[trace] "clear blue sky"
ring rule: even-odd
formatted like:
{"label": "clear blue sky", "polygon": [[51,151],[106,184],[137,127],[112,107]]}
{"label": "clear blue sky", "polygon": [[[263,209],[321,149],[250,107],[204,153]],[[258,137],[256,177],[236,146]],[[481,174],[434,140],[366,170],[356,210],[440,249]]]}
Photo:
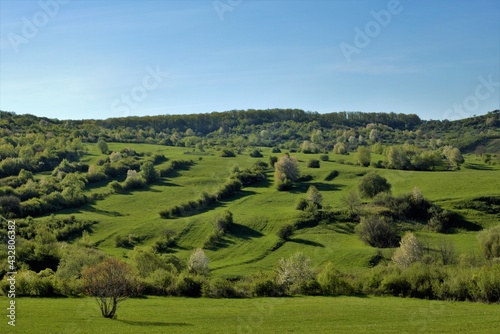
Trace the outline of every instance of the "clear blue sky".
{"label": "clear blue sky", "polygon": [[325,0],[293,1],[252,0],[146,1],[91,1],[61,0],[21,1],[0,0],[0,110],[64,119],[103,118],[138,115],[201,113],[239,109],[296,108],[323,113],[339,111],[392,112],[415,113],[424,119],[458,119],[500,108],[500,1],[496,0],[398,0],[346,1]]}

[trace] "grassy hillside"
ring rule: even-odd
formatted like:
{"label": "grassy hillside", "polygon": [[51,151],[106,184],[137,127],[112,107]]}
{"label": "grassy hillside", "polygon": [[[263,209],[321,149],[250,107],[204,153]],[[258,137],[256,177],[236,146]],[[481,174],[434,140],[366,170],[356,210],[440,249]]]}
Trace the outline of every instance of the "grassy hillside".
{"label": "grassy hillside", "polygon": [[[230,168],[235,164],[243,168],[249,167],[257,160],[245,154],[232,158],[220,158],[215,151],[209,151],[212,155],[195,156],[185,155],[186,149],[144,144],[125,144],[109,143],[110,150],[117,151],[127,147],[140,152],[154,152],[163,154],[171,160],[193,158],[197,162],[187,170],[180,171],[173,177],[165,178],[145,189],[123,194],[115,194],[75,210],[69,210],[59,213],[99,221],[91,235],[92,241],[109,254],[126,258],[130,249],[115,247],[116,235],[126,236],[133,234],[144,239],[137,247],[146,247],[152,245],[163,230],[172,229],[178,236],[177,245],[172,251],[181,258],[187,258],[193,248],[202,247],[213,228],[212,223],[215,216],[228,208],[233,214],[237,229],[225,237],[224,246],[215,251],[207,250],[214,275],[248,275],[260,269],[272,269],[279,259],[299,250],[312,258],[314,265],[320,265],[331,260],[341,269],[359,269],[366,268],[371,257],[375,255],[376,249],[363,244],[353,232],[351,224],[320,225],[314,228],[299,230],[292,240],[277,248],[279,240],[275,233],[283,225],[295,221],[301,213],[294,209],[296,201],[305,195],[308,185],[315,185],[324,197],[323,203],[339,210],[343,209],[341,199],[348,191],[355,190],[363,174],[374,169],[390,181],[394,195],[409,192],[416,186],[421,190],[425,197],[452,210],[458,202],[482,196],[499,194],[499,167],[483,165],[485,169],[467,168],[468,164],[480,164],[473,155],[467,156],[463,169],[452,172],[420,172],[367,168],[350,165],[355,159],[355,155],[330,155],[330,161],[322,161],[319,170],[306,167],[308,159],[320,157],[313,154],[291,154],[298,157],[302,174],[311,174],[313,179],[300,185],[289,192],[278,192],[274,187],[272,173],[268,173],[266,181],[246,188],[237,196],[208,209],[188,216],[174,219],[162,219],[159,215],[159,210],[196,198],[203,192],[211,193],[228,177]],[[433,246],[443,238],[452,241],[459,252],[480,252],[475,232],[462,231],[451,235],[439,235],[422,232]],[[476,224],[486,227],[494,225],[498,222],[497,217],[472,210],[456,210]],[[103,157],[94,145],[88,145],[90,155],[84,159],[91,162]],[[88,193],[98,193],[106,190],[106,183],[91,188]],[[325,181],[326,176],[335,169],[340,174],[331,181]],[[262,161],[267,161],[271,154],[270,149],[264,148]]]}

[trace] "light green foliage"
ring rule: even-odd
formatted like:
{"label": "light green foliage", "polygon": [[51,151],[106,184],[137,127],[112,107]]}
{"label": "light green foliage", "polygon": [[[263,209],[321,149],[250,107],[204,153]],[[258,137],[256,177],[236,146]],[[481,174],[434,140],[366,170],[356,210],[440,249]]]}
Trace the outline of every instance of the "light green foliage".
{"label": "light green foliage", "polygon": [[198,248],[193,251],[193,252],[190,257],[188,263],[188,271],[193,274],[205,276],[209,274],[210,269],[209,268],[209,260],[202,249]]}
{"label": "light green foliage", "polygon": [[302,284],[314,278],[314,273],[312,269],[311,259],[300,252],[297,252],[287,259],[283,258],[280,259],[276,270],[276,278],[278,283],[286,287],[290,293],[297,293],[301,285]]}
{"label": "light green foliage", "polygon": [[370,151],[367,147],[361,146],[359,146],[357,151],[358,157],[358,161],[360,165],[366,167],[370,165],[371,159],[371,155]]}
{"label": "light green foliage", "polygon": [[312,185],[308,188],[306,195],[306,199],[310,202],[315,204],[319,207],[321,207],[321,202],[322,204],[323,197],[316,187]]}
{"label": "light green foliage", "polygon": [[99,139],[97,144],[102,154],[108,154],[109,150],[109,148],[105,140],[103,139]]}
{"label": "light green foliage", "polygon": [[422,259],[423,253],[423,248],[421,244],[413,233],[409,232],[401,239],[400,246],[395,252],[392,258],[393,262],[403,268],[408,268],[411,264],[416,262]]}
{"label": "light green foliage", "polygon": [[391,186],[385,178],[376,173],[368,173],[363,177],[358,186],[358,189],[361,195],[365,197],[373,197],[379,193],[384,192],[390,192]]}
{"label": "light green foliage", "polygon": [[500,258],[500,225],[487,229],[481,232],[478,236],[483,254],[486,259]]}
{"label": "light green foliage", "polygon": [[274,176],[276,187],[280,190],[286,190],[300,177],[300,172],[297,157],[291,157],[288,155],[282,155],[278,161],[274,165],[275,171]]}
{"label": "light green foliage", "polygon": [[147,161],[141,166],[141,170],[140,174],[147,184],[155,182],[159,177],[159,175],[154,166],[152,162],[148,161]]}
{"label": "light green foliage", "polygon": [[333,153],[336,154],[345,154],[347,152],[345,144],[341,142],[334,144]]}

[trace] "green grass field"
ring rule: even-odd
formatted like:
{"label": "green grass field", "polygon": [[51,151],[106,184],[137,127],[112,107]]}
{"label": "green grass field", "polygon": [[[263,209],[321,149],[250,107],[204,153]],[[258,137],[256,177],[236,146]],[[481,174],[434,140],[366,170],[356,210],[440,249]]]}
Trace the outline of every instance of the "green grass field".
{"label": "green grass field", "polygon": [[[416,185],[426,198],[452,211],[458,202],[486,195],[500,195],[500,168],[483,165],[472,155],[466,155],[466,161],[461,170],[453,172],[407,172],[354,166],[355,154],[344,156],[330,154],[330,161],[322,161],[319,169],[307,169],[307,161],[320,155],[291,154],[298,157],[302,174],[312,174],[313,180],[302,184],[288,192],[278,192],[273,186],[273,175],[269,171],[267,181],[246,188],[238,195],[204,211],[176,219],[161,219],[158,211],[189,200],[195,200],[203,192],[213,193],[228,177],[230,168],[236,164],[241,168],[248,168],[257,160],[245,154],[232,158],[220,158],[215,150],[198,161],[198,156],[184,154],[187,149],[154,145],[109,143],[110,150],[116,151],[129,147],[143,153],[150,152],[163,154],[170,160],[195,160],[196,164],[144,189],[122,194],[114,194],[80,208],[60,212],[55,215],[73,215],[77,218],[98,220],[90,236],[97,247],[109,254],[126,259],[130,249],[115,247],[115,237],[134,234],[144,239],[137,247],[150,247],[157,239],[159,234],[167,229],[174,230],[178,236],[177,244],[171,253],[186,260],[194,248],[202,247],[212,230],[214,217],[227,208],[233,213],[235,225],[233,231],[224,237],[224,245],[216,250],[205,250],[210,262],[211,276],[247,276],[262,270],[272,270],[281,257],[287,257],[299,251],[310,257],[315,268],[331,261],[341,271],[355,273],[369,270],[369,262],[377,250],[361,242],[348,223],[329,224],[298,230],[291,240],[278,247],[279,240],[275,233],[281,226],[295,221],[301,213],[294,209],[297,200],[304,197],[309,185],[315,185],[323,195],[323,203],[336,210],[343,209],[341,199],[348,191],[355,190],[360,179],[367,171],[375,171],[387,178],[392,185],[393,194],[409,193]],[[312,297],[236,299],[196,299],[149,297],[142,299],[130,299],[120,304],[117,321],[102,318],[94,300],[87,298],[36,299],[32,298],[17,298],[17,320],[15,329],[6,325],[7,317],[0,326],[2,333],[319,333],[452,333],[460,331],[467,333],[495,333],[500,326],[500,306],[465,302],[444,302],[388,297]],[[449,235],[423,231],[416,233],[432,249],[442,240],[452,242],[458,254],[480,254],[477,232],[459,230]],[[477,210],[458,210],[468,221],[483,227],[498,225],[498,217]],[[104,157],[94,145],[87,145],[90,153],[82,159],[91,164]],[[96,184],[86,190],[87,194],[107,192],[107,182]],[[340,174],[330,182],[324,178],[335,169]],[[271,151],[265,147],[263,161],[268,161]],[[385,249],[383,254],[389,259],[392,249]],[[7,299],[1,296],[0,305],[7,305]]]}
{"label": "green grass field", "polygon": [[[140,247],[146,247],[154,243],[159,233],[168,228],[180,235],[174,254],[182,258],[187,258],[193,248],[202,247],[212,230],[213,217],[228,208],[233,214],[238,231],[225,237],[225,246],[213,251],[206,252],[210,260],[213,275],[248,275],[260,269],[272,269],[280,257],[285,257],[299,250],[311,257],[315,266],[331,261],[341,270],[362,270],[375,253],[375,249],[364,244],[345,226],[338,225],[299,230],[292,241],[275,250],[278,239],[275,234],[279,227],[294,221],[301,213],[293,208],[297,200],[304,196],[309,184],[315,185],[323,195],[323,204],[336,209],[342,209],[341,199],[348,191],[355,190],[363,174],[375,170],[390,181],[394,195],[409,192],[417,185],[426,198],[452,210],[455,202],[480,196],[499,194],[500,182],[500,172],[498,168],[484,165],[482,169],[467,168],[468,164],[479,164],[475,156],[467,154],[465,163],[461,170],[453,172],[417,172],[367,168],[352,165],[356,160],[356,154],[344,155],[330,154],[330,161],[322,161],[319,169],[307,168],[307,161],[313,158],[319,159],[319,154],[294,154],[299,160],[302,173],[313,175],[313,180],[298,187],[289,192],[278,192],[273,185],[273,174],[268,172],[268,181],[247,188],[239,195],[203,212],[175,219],[161,219],[158,211],[189,200],[194,200],[203,192],[212,193],[228,177],[230,168],[235,164],[245,169],[259,159],[249,157],[248,153],[232,158],[220,158],[215,150],[210,151],[198,161],[198,156],[184,154],[188,149],[144,144],[125,144],[109,143],[109,149],[116,151],[129,147],[143,153],[150,152],[163,154],[171,160],[196,160],[195,165],[173,177],[164,179],[146,189],[124,194],[111,195],[91,205],[63,212],[84,219],[94,219],[99,221],[91,235],[92,240],[103,250],[112,255],[126,258],[129,249],[115,247],[114,239],[118,235],[126,236],[131,233],[145,238]],[[464,231],[450,235],[425,234],[432,248],[442,238],[451,241],[459,252],[480,254],[476,233]],[[488,227],[498,223],[498,218],[472,210],[458,211],[477,225]],[[103,156],[94,145],[88,145],[90,153],[84,159],[91,164]],[[89,193],[106,191],[106,183],[90,188]],[[340,175],[331,181],[325,181],[325,177],[335,169]],[[272,154],[269,148],[264,148],[262,161],[267,161]],[[377,156],[371,159],[383,159]]]}
{"label": "green grass field", "polygon": [[[116,320],[105,319],[101,317],[96,303],[92,298],[74,299],[45,299],[23,298],[17,299],[18,308],[15,328],[7,325],[6,316],[0,326],[0,333],[69,333],[73,334],[94,333],[257,333],[457,333],[496,333],[500,325],[500,306],[463,302],[445,302],[389,297],[370,297],[366,298],[350,297],[303,297],[281,298],[231,299],[195,299],[150,297],[146,299],[129,299],[120,304]],[[0,298],[1,305],[7,305],[7,299]]]}

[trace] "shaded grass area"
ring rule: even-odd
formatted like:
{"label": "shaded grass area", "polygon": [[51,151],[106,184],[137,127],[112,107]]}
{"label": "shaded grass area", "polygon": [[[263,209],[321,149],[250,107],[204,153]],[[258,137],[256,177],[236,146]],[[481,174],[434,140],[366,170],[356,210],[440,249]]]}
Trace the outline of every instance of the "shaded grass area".
{"label": "shaded grass area", "polygon": [[[0,325],[1,333],[166,333],[366,333],[496,333],[500,325],[499,306],[465,302],[446,302],[388,297],[303,297],[281,298],[231,299],[197,299],[150,297],[146,299],[129,299],[119,305],[116,320],[102,318],[94,300],[89,298],[75,299],[50,299],[18,298],[16,327],[7,326],[5,322]],[[3,305],[7,303],[7,298],[0,298]]]}

